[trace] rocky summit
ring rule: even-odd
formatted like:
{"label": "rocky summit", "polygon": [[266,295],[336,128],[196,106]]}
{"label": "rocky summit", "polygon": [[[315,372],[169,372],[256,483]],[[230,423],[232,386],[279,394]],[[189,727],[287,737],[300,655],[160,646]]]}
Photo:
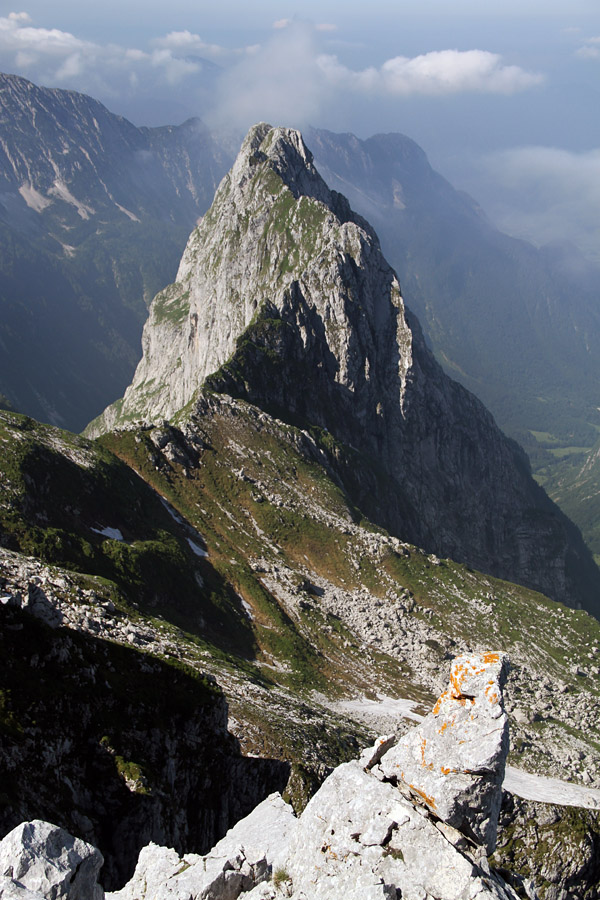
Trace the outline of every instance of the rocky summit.
{"label": "rocky summit", "polygon": [[[292,897],[302,900],[385,900],[391,898],[445,900],[513,900],[518,896],[487,863],[483,846],[491,853],[495,845],[495,826],[500,808],[501,782],[509,743],[502,705],[502,686],[506,673],[506,659],[496,652],[461,658],[453,663],[450,686],[431,714],[438,725],[434,753],[443,757],[450,731],[457,745],[467,744],[465,758],[475,774],[489,771],[491,756],[499,776],[494,783],[493,794],[482,801],[476,778],[465,784],[458,783],[451,770],[439,769],[436,797],[445,796],[448,807],[443,810],[412,784],[412,774],[397,772],[387,775],[389,757],[395,770],[398,759],[410,759],[410,740],[424,748],[423,723],[394,748],[394,738],[381,739],[358,760],[339,766],[322,785],[298,819],[278,794],[271,795],[233,828],[206,856],[188,854],[181,858],[175,851],[152,844],[142,849],[133,878],[119,891],[106,895],[112,900],[235,900],[241,895],[258,900]],[[94,881],[101,856],[89,846],[45,822],[21,824],[0,843],[0,855],[5,877],[0,896],[37,900],[51,898],[103,897],[103,890]],[[467,718],[459,722],[447,698],[469,710]],[[490,717],[501,723],[490,739]],[[480,828],[482,815],[494,822],[488,829]],[[450,811],[455,803],[463,810],[459,820]],[[430,770],[424,753],[420,768]]]}
{"label": "rocky summit", "polygon": [[490,415],[472,395],[444,375],[426,345],[417,321],[405,307],[396,275],[384,259],[375,233],[338,192],[329,190],[316,169],[299,132],[261,124],[251,130],[230,173],[222,180],[213,204],[189,239],[175,282],[154,298],[143,338],[143,357],[127,392],[87,429],[91,435],[138,424],[187,419],[201,401],[199,390],[230,394],[257,406],[282,420],[316,431],[345,490],[365,515],[395,534],[433,552],[542,591],[556,599],[599,613],[600,576],[577,531],[532,480],[525,455],[499,431]]}

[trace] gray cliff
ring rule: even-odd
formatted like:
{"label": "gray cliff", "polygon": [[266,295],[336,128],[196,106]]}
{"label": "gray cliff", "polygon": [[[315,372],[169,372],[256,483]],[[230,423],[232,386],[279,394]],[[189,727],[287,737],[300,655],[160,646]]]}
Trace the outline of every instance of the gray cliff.
{"label": "gray cliff", "polygon": [[433,552],[542,591],[558,600],[599,613],[600,576],[576,529],[532,480],[525,454],[501,433],[490,414],[473,395],[444,375],[426,345],[417,321],[404,305],[396,275],[384,259],[375,232],[320,177],[299,132],[261,124],[251,130],[230,173],[222,181],[213,204],[189,240],[174,283],[154,298],[143,338],[143,358],[123,399],[109,407],[89,428],[90,435],[142,421],[159,422],[192,407],[202,386],[246,399],[282,419],[319,430],[343,485],[361,511],[394,533]]}

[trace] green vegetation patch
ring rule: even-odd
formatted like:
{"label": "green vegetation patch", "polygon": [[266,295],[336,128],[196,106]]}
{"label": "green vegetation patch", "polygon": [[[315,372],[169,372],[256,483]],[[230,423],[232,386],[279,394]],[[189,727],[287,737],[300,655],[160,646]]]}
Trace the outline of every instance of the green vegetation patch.
{"label": "green vegetation patch", "polygon": [[190,294],[189,289],[187,290],[179,283],[175,283],[162,290],[154,299],[152,305],[152,313],[154,321],[158,326],[167,323],[175,327],[181,326],[188,316],[190,308],[189,300]]}

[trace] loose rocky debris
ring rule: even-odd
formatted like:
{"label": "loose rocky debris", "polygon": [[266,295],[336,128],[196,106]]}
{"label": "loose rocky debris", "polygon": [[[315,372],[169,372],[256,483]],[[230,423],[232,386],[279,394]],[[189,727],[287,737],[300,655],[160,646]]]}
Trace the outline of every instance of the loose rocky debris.
{"label": "loose rocky debris", "polygon": [[[493,653],[455,660],[449,690],[441,697],[435,711],[405,739],[396,744],[394,735],[381,739],[357,761],[341,765],[329,776],[298,819],[278,795],[272,795],[232,829],[206,856],[186,855],[181,859],[174,851],[151,844],[142,850],[134,876],[123,889],[107,896],[111,900],[218,900],[233,900],[243,893],[254,900],[272,900],[283,895],[301,900],[380,900],[401,897],[405,900],[514,900],[518,896],[488,865],[485,852],[493,849],[501,792],[501,778],[508,749],[502,691],[508,662],[500,654]],[[423,755],[420,767],[429,777],[431,760],[446,752],[455,771],[436,773],[435,798],[427,796],[401,774],[413,764],[413,746],[422,746],[424,732],[431,733],[431,757]],[[3,867],[11,881],[0,898],[12,897],[25,881],[15,885],[10,860]],[[33,898],[74,897],[78,894],[34,893]],[[20,846],[11,846],[14,860],[22,857]],[[100,900],[99,890],[86,896]],[[17,870],[22,878],[28,874],[22,866]],[[30,825],[19,826],[25,834]]]}
{"label": "loose rocky debris", "polygon": [[180,655],[177,644],[170,635],[164,634],[146,624],[135,624],[123,612],[118,610],[108,596],[91,589],[82,588],[78,577],[63,569],[43,563],[34,558],[0,548],[0,604],[23,610],[53,628],[65,627],[121,643],[143,647],[157,654]]}

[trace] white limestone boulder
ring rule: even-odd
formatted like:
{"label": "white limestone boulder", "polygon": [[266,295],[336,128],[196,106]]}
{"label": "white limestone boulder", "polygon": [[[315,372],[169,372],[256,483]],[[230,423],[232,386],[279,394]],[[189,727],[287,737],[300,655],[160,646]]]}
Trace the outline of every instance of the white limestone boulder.
{"label": "white limestone boulder", "polygon": [[0,841],[0,875],[17,884],[11,888],[6,883],[2,885],[2,898],[23,896],[23,900],[28,900],[27,895],[17,893],[20,888],[49,900],[104,900],[104,890],[97,883],[97,877],[104,860],[100,852],[91,845],[69,834],[66,830],[46,822],[35,820],[20,824]]}
{"label": "white limestone boulder", "polygon": [[[276,895],[303,900],[381,900],[400,896],[405,900],[424,900],[427,896],[447,900],[500,900],[515,899],[517,895],[490,871],[485,860],[477,861],[467,852],[454,844],[450,834],[441,829],[427,812],[406,800],[392,783],[380,781],[357,761],[338,766],[311,800],[298,821],[281,874],[287,876],[285,892]],[[266,900],[273,896],[272,885],[265,885],[252,891],[252,900]]]}
{"label": "white limestone boulder", "polygon": [[12,879],[5,876],[0,876],[0,900],[44,900],[43,894],[31,891]]}

